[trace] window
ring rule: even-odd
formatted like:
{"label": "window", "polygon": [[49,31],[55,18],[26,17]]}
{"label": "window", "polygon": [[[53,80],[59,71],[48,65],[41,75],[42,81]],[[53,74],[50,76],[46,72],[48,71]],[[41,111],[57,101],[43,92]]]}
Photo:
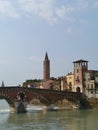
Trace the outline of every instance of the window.
{"label": "window", "polygon": [[69,86],[72,86],[72,82],[69,82]]}
{"label": "window", "polygon": [[77,73],[79,73],[79,70],[77,68]]}
{"label": "window", "polygon": [[79,81],[79,77],[78,75],[76,80]]}
{"label": "window", "polygon": [[91,94],[93,94],[93,84],[91,84]]}
{"label": "window", "polygon": [[93,84],[91,84],[91,89],[93,89]]}
{"label": "window", "polygon": [[88,85],[88,90],[89,88],[89,83]]}

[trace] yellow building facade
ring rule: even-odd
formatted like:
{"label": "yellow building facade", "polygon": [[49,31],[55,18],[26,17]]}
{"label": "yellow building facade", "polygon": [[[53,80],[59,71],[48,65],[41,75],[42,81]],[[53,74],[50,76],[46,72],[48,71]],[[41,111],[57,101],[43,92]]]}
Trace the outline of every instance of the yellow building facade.
{"label": "yellow building facade", "polygon": [[66,76],[66,83],[67,81],[66,86],[67,84],[67,89],[74,92],[75,91],[74,84],[74,74],[72,73],[68,73]]}

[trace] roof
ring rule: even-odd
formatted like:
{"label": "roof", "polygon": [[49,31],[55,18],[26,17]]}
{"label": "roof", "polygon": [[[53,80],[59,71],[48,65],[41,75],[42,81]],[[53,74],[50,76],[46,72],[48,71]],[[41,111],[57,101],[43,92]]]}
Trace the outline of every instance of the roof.
{"label": "roof", "polygon": [[67,76],[72,75],[74,74],[71,72],[67,74]]}
{"label": "roof", "polygon": [[74,63],[78,63],[85,62],[89,62],[86,60],[81,59],[73,62]]}
{"label": "roof", "polygon": [[92,73],[98,72],[98,70],[88,70],[85,72],[90,72],[88,73],[94,72]]}
{"label": "roof", "polygon": [[47,52],[46,52],[45,56],[45,60],[49,60]]}

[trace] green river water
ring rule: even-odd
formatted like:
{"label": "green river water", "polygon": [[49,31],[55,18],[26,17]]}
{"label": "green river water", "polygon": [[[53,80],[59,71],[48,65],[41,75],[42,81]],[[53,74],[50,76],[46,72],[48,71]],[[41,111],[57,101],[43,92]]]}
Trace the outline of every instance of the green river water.
{"label": "green river water", "polygon": [[98,130],[98,110],[72,110],[54,111],[46,111],[42,109],[40,108],[42,107],[31,106],[27,113],[21,114],[14,113],[10,113],[8,104],[4,101],[0,101],[0,130]]}

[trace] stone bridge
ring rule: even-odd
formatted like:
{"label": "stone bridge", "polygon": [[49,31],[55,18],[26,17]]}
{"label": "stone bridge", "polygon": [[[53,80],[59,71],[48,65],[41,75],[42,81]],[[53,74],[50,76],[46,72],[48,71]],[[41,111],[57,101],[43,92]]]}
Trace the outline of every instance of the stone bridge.
{"label": "stone bridge", "polygon": [[48,106],[55,103],[59,100],[67,99],[68,100],[74,102],[79,102],[84,101],[85,98],[84,97],[82,93],[73,92],[65,91],[50,90],[44,89],[29,88],[21,87],[0,87],[0,99],[5,99],[8,103],[11,111],[22,112],[20,113],[25,112],[26,112],[26,108],[29,103],[34,99],[36,99],[40,100],[41,103],[47,106]]}

